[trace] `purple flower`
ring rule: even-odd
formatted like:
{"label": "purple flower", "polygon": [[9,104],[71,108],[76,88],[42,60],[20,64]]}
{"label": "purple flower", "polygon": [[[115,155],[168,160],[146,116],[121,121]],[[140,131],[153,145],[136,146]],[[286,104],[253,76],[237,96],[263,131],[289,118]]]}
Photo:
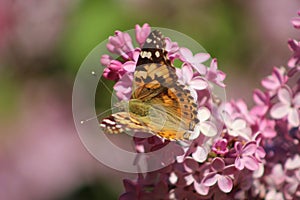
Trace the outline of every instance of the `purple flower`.
{"label": "purple flower", "polygon": [[256,124],[258,127],[258,131],[262,133],[262,135],[266,138],[274,138],[277,134],[277,132],[275,130],[275,121],[267,119],[268,118],[258,118],[256,122]]}
{"label": "purple flower", "polygon": [[105,54],[101,56],[100,63],[105,66],[108,67],[110,63],[113,59],[113,58],[106,54]]}
{"label": "purple flower", "polygon": [[183,65],[182,69],[176,69],[176,73],[179,78],[179,82],[184,85],[188,86],[188,87],[191,92],[191,93],[195,100],[198,98],[196,90],[203,90],[207,88],[208,86],[208,85],[207,81],[203,78],[199,76],[194,76],[193,70],[191,66],[189,65]]}
{"label": "purple flower", "polygon": [[185,174],[184,179],[186,184],[184,185],[189,185],[193,184],[193,186],[197,193],[203,195],[207,195],[209,191],[209,186],[205,186],[201,180],[203,179],[203,174],[207,172],[205,171],[208,171],[208,166],[207,164],[201,165],[199,167],[199,165],[195,160],[191,158],[187,158],[184,163],[184,167],[185,171],[189,174]]}
{"label": "purple flower", "polygon": [[258,89],[255,89],[253,93],[253,99],[256,104],[251,110],[251,114],[254,115],[262,116],[266,114],[270,106],[270,98],[268,94],[269,93],[265,93]]}
{"label": "purple flower", "polygon": [[283,194],[280,192],[276,191],[276,190],[275,188],[271,188],[271,190],[270,188],[266,195],[265,200],[284,200]]}
{"label": "purple flower", "polygon": [[207,159],[209,151],[210,150],[209,147],[204,145],[205,146],[197,146],[195,150],[192,154],[192,158],[196,161],[200,163],[202,163]]}
{"label": "purple flower", "polygon": [[271,95],[274,95],[275,92],[286,83],[288,79],[286,75],[285,74],[285,69],[281,68],[274,67],[273,70],[272,75],[270,75],[265,78],[261,81],[261,83],[264,87],[272,92]]}
{"label": "purple flower", "polygon": [[175,59],[180,57],[179,53],[178,50],[179,52],[179,47],[177,43],[178,42],[172,42],[170,38],[166,37],[165,39],[166,45],[166,50],[168,53],[168,57],[172,62]]}
{"label": "purple flower", "polygon": [[243,146],[240,142],[236,142],[234,148],[236,152],[235,167],[240,170],[243,170],[245,166],[249,170],[253,171],[258,169],[259,165],[258,164],[258,160],[252,155],[256,152],[257,148],[256,142],[252,141],[247,143]]}
{"label": "purple flower", "polygon": [[223,155],[227,153],[228,152],[227,143],[228,145],[227,139],[223,139],[225,138],[217,140],[217,142],[215,142],[212,148],[212,152],[213,151],[218,154]]}
{"label": "purple flower", "polygon": [[192,52],[187,48],[182,47],[182,48],[179,49],[180,57],[181,60],[188,65],[192,66],[192,67],[202,75],[205,75],[207,71],[207,70],[206,66],[202,64],[203,62],[207,61],[210,57],[211,56],[207,53],[199,53],[193,56]]}
{"label": "purple flower", "polygon": [[125,73],[123,77],[114,85],[114,89],[116,92],[116,94],[120,101],[121,100],[129,100],[131,96],[132,90],[133,73]]}
{"label": "purple flower", "polygon": [[212,82],[222,87],[225,87],[225,84],[223,82],[226,77],[226,74],[223,72],[217,69],[218,68],[217,63],[217,59],[215,58],[211,60],[210,68],[208,70],[206,75],[204,76],[208,79],[207,80]]}
{"label": "purple flower", "polygon": [[124,75],[126,71],[123,69],[123,65],[120,61],[116,60],[111,60],[111,63],[110,61],[109,66],[104,69],[103,76],[104,77],[109,80],[117,81]]}
{"label": "purple flower", "polygon": [[118,60],[113,60],[107,55],[103,55],[101,58],[101,64],[105,65],[106,67],[104,70],[103,75],[106,79],[116,81],[116,82],[120,80],[126,72],[127,73],[133,73],[135,70],[136,64],[137,58],[138,60],[139,50],[138,52],[137,50],[133,52],[133,61],[130,60],[123,63]]}
{"label": "purple flower", "polygon": [[286,116],[287,116],[288,121],[292,126],[296,127],[300,125],[300,118],[299,114],[300,102],[300,92],[299,92],[293,96],[293,94],[291,90],[287,85],[286,87],[282,88],[278,91],[278,96],[279,102],[274,105],[273,106],[270,111],[271,116],[276,119],[280,119]]}
{"label": "purple flower", "polygon": [[202,181],[204,186],[212,186],[216,184],[217,183],[220,190],[226,193],[228,193],[232,190],[233,186],[233,183],[231,178],[230,175],[233,175],[236,170],[234,166],[234,165],[225,166],[225,162],[220,158],[217,157],[212,161],[211,166],[212,172],[208,173],[204,178]]}
{"label": "purple flower", "polygon": [[299,64],[300,60],[300,45],[299,41],[290,39],[289,41],[288,39],[288,45],[291,51],[293,51],[293,55],[292,56],[288,62],[288,66],[292,68],[292,67],[296,67]]}
{"label": "purple flower", "polygon": [[217,133],[217,129],[215,124],[211,121],[210,122],[211,114],[211,113],[209,109],[205,107],[200,107],[198,110],[197,118],[199,119],[199,123],[197,124],[196,125],[193,132],[191,132],[190,140],[198,138],[200,134],[201,133],[207,137],[212,137],[216,135]]}
{"label": "purple flower", "polygon": [[283,168],[281,164],[276,164],[272,166],[272,170],[270,174],[269,175],[265,177],[266,181],[270,186],[279,187],[285,182],[286,176]]}
{"label": "purple flower", "polygon": [[[295,197],[300,198],[299,185],[300,187],[300,168],[298,167],[297,169],[293,171],[287,176],[286,177],[286,183],[287,183],[284,188],[284,195],[286,198],[287,199],[293,199],[293,197]],[[299,164],[299,159],[298,161],[298,166]]]}
{"label": "purple flower", "polygon": [[293,158],[288,158],[286,161],[285,165],[285,169],[289,170],[293,170],[298,169],[300,170],[300,156],[299,154],[295,154]]}
{"label": "purple flower", "polygon": [[250,140],[251,130],[247,125],[247,123],[244,119],[238,118],[232,118],[227,112],[223,112],[222,115],[226,128],[227,126],[227,131],[230,136],[237,137],[239,136],[244,138],[248,140]]}
{"label": "purple flower", "polygon": [[150,28],[149,24],[146,23],[141,27],[138,25],[135,26],[135,32],[136,40],[139,44],[140,47],[142,47],[146,39],[150,33],[151,31],[151,26]]}
{"label": "purple flower", "polygon": [[158,199],[166,199],[168,196],[168,186],[165,180],[159,179],[159,178],[156,173],[151,173],[146,175],[146,178],[141,175],[139,175],[138,182],[136,183],[126,179],[123,181],[126,192],[120,196],[119,200],[126,200],[141,199],[145,200]]}
{"label": "purple flower", "polygon": [[[296,17],[292,18],[291,23],[292,21],[293,26],[297,29],[300,29],[300,17]],[[300,16],[300,11],[298,11],[298,15]]]}
{"label": "purple flower", "polygon": [[133,56],[134,49],[132,44],[132,40],[129,34],[128,33],[124,33],[120,31],[115,31],[115,36],[110,36],[109,38],[109,42],[107,45],[107,49],[112,53],[114,53],[120,55],[125,59],[128,60],[132,60],[134,59]]}

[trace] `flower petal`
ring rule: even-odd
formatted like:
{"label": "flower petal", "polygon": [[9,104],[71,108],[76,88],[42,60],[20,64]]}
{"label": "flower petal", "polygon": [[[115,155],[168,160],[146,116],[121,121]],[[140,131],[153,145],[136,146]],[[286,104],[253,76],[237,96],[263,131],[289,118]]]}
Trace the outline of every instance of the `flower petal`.
{"label": "flower petal", "polygon": [[179,49],[180,57],[182,61],[191,61],[193,60],[193,56],[192,52],[187,48],[183,47]]}
{"label": "flower petal", "polygon": [[214,172],[210,172],[212,173],[207,174],[203,179],[202,181],[204,186],[213,186],[218,180],[218,178],[220,175]]}
{"label": "flower petal", "polygon": [[280,89],[279,89],[278,93],[278,97],[279,99],[282,103],[290,105],[291,103],[292,95],[290,91],[286,88],[282,88]]}
{"label": "flower petal", "polygon": [[246,143],[244,147],[243,146],[242,154],[245,155],[252,155],[256,152],[257,148],[257,145],[255,141],[250,142]]}
{"label": "flower petal", "polygon": [[235,167],[240,170],[243,170],[244,168],[244,164],[239,156],[235,159]]}
{"label": "flower petal", "polygon": [[194,56],[195,61],[199,62],[200,63],[207,61],[210,57],[210,54],[206,53],[199,53],[195,55]]}
{"label": "flower petal", "polygon": [[299,154],[297,154],[292,158],[288,158],[286,161],[285,165],[285,169],[292,170],[299,168],[300,168],[300,158]]}
{"label": "flower petal", "polygon": [[185,63],[182,67],[182,78],[184,82],[185,83],[190,84],[191,79],[192,81],[193,75],[193,70],[191,66],[186,64]]}
{"label": "flower petal", "polygon": [[300,115],[298,109],[296,108],[290,109],[290,112],[288,114],[288,122],[294,127],[296,127],[300,125],[300,121],[299,116]]}
{"label": "flower petal", "polygon": [[245,128],[246,126],[246,121],[242,119],[237,119],[233,121],[232,125],[232,129],[236,130],[240,130]]}
{"label": "flower petal", "polygon": [[193,88],[197,90],[202,90],[207,88],[208,87],[208,83],[207,81],[200,77],[197,77],[193,78],[191,81],[190,79],[189,85]]}
{"label": "flower petal", "polygon": [[202,163],[206,160],[208,155],[208,151],[204,148],[200,146],[197,146],[196,150],[192,155],[192,156],[194,159],[195,160],[198,162]]}
{"label": "flower petal", "polygon": [[185,175],[184,179],[186,183],[184,184],[186,185],[190,185],[194,182],[196,182],[193,176],[193,174],[190,174],[186,176]]}
{"label": "flower petal", "polygon": [[252,156],[246,156],[242,158],[242,162],[243,162],[246,168],[253,171],[258,169],[259,167],[258,161]]}
{"label": "flower petal", "polygon": [[295,96],[293,100],[293,103],[295,107],[299,108],[300,106],[300,92],[298,92]]}
{"label": "flower petal", "polygon": [[270,114],[273,118],[278,119],[280,119],[284,117],[288,114],[290,107],[291,106],[280,102],[272,106],[271,111],[270,109]]}
{"label": "flower petal", "polygon": [[193,66],[196,70],[198,72],[202,75],[205,75],[207,71],[207,67],[204,65],[200,63],[193,63]]}
{"label": "flower petal", "polygon": [[204,121],[206,122],[202,122],[200,125],[200,129],[201,133],[208,137],[212,137],[216,135],[217,133],[217,129],[214,123],[213,123],[209,121]]}
{"label": "flower petal", "polygon": [[207,195],[209,191],[209,187],[204,185],[205,184],[199,183],[196,181],[194,181],[194,188],[198,194],[203,195]]}
{"label": "flower petal", "polygon": [[218,179],[218,186],[220,189],[222,191],[226,193],[228,193],[232,190],[233,186],[232,180],[227,176],[220,176]]}
{"label": "flower petal", "polygon": [[199,168],[199,164],[193,159],[191,157],[187,157],[184,162],[184,166],[183,164],[185,171],[187,171],[188,173],[192,173],[194,172]]}
{"label": "flower petal", "polygon": [[225,163],[223,159],[216,157],[212,162],[211,166],[213,170],[214,169],[216,171],[221,172],[225,167]]}
{"label": "flower petal", "polygon": [[205,107],[200,107],[198,110],[197,118],[201,121],[199,122],[203,122],[209,119],[211,115],[211,113],[209,109]]}

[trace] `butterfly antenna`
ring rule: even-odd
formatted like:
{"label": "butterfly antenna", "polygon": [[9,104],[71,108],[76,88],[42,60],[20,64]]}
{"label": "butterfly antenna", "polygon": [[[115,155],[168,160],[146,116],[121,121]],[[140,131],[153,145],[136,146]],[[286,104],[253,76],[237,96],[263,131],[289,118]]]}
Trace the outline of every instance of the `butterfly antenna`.
{"label": "butterfly antenna", "polygon": [[108,92],[109,90],[109,92],[114,98],[118,98],[117,97],[105,83],[101,78],[99,80],[104,87],[105,87]]}
{"label": "butterfly antenna", "polygon": [[[101,81],[101,83],[111,95],[115,98],[118,98],[116,96],[111,90],[105,83],[100,76],[99,81],[100,83]],[[92,71],[91,74],[96,77],[97,75],[95,71]]]}
{"label": "butterfly antenna", "polygon": [[113,108],[108,109],[93,117],[83,120],[80,121],[81,124],[83,124],[87,122],[92,120],[97,119],[104,114],[115,109],[117,109],[117,107],[113,107]]}

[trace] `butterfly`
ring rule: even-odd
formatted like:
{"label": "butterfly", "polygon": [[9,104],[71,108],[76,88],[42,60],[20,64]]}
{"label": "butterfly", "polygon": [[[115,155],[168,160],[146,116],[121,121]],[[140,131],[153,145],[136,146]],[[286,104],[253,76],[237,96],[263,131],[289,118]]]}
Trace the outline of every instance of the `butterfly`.
{"label": "butterfly", "polygon": [[133,83],[133,91],[130,99],[127,103],[127,108],[120,112],[115,113],[103,119],[100,123],[100,127],[102,127],[105,133],[116,134],[129,131],[132,132],[143,132],[152,134],[168,140],[188,140],[191,133],[199,121],[197,117],[197,105],[195,101],[187,87],[179,83],[175,68],[172,64],[167,55],[165,39],[159,30],[154,30],[148,36],[141,50],[135,69]]}

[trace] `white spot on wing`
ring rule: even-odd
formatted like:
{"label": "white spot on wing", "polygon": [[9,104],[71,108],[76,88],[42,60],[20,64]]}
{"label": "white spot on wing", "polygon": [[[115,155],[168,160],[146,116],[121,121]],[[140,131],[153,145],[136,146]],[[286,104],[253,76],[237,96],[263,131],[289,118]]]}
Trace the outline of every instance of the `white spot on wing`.
{"label": "white spot on wing", "polygon": [[104,122],[111,125],[115,125],[116,123],[115,122],[110,120],[111,119],[103,119],[103,123]]}
{"label": "white spot on wing", "polygon": [[155,54],[156,57],[158,58],[160,55],[159,51],[156,51]]}
{"label": "white spot on wing", "polygon": [[146,40],[147,43],[151,43],[152,41],[152,39],[148,38]]}

